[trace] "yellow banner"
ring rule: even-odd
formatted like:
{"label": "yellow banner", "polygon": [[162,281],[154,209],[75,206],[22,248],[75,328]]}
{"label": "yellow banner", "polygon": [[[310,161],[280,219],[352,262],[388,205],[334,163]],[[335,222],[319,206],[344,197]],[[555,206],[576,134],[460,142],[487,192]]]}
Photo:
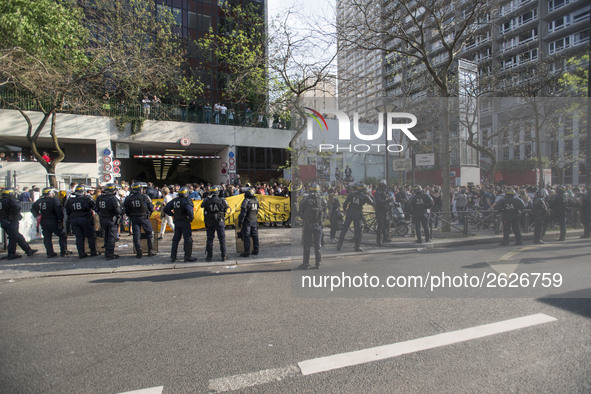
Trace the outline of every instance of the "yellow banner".
{"label": "yellow banner", "polygon": [[[290,217],[290,199],[287,197],[281,197],[261,195],[256,195],[259,202],[258,222],[284,222]],[[226,225],[235,225],[238,221],[241,205],[244,199],[244,194],[239,195],[226,198],[229,206],[229,211],[226,215],[225,221]],[[203,209],[201,209],[202,200],[194,200],[194,219],[191,224],[193,230],[205,228]],[[158,230],[161,224],[161,220],[160,216],[164,207],[162,199],[156,199],[151,201],[154,203],[155,210],[150,218],[158,221]],[[154,231],[158,231],[156,228]]]}

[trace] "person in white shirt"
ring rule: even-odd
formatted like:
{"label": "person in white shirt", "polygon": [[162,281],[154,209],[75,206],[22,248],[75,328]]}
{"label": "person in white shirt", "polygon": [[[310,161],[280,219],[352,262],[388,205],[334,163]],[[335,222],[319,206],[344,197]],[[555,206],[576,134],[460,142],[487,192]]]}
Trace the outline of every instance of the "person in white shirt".
{"label": "person in white shirt", "polygon": [[157,239],[162,239],[166,229],[167,223],[173,232],[174,230],[174,225],[173,218],[168,215],[164,214],[164,208],[169,202],[173,200],[173,198],[168,187],[162,187],[163,200],[163,204],[161,210],[161,224],[160,233]]}

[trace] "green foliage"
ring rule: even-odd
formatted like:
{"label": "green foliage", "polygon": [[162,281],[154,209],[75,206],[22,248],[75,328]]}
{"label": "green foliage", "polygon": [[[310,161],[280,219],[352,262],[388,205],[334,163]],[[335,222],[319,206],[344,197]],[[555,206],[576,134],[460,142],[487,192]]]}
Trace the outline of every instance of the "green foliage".
{"label": "green foliage", "polygon": [[117,127],[120,132],[124,132],[127,124],[130,124],[131,135],[134,135],[140,132],[143,127],[144,122],[146,118],[134,116],[130,116],[124,115],[125,116],[116,117],[115,120]]}
{"label": "green foliage", "polygon": [[183,76],[180,80],[180,82],[177,88],[179,93],[180,97],[184,99],[187,103],[194,99],[194,98],[203,94],[203,83],[191,77],[187,77]]}
{"label": "green foliage", "polygon": [[196,43],[204,54],[212,54],[222,66],[227,78],[227,82],[224,91],[225,99],[237,103],[248,103],[256,113],[265,103],[267,86],[266,77],[266,60],[265,45],[266,39],[264,18],[259,5],[253,3],[243,6],[238,5],[232,6],[227,3],[223,6],[224,22],[219,29],[219,33],[214,33],[212,30]]}
{"label": "green foliage", "polygon": [[71,2],[64,0],[1,0],[0,5],[0,50],[5,53],[12,50],[17,50],[21,57],[27,55],[57,67],[61,62],[81,66],[87,65],[88,60],[83,47],[88,43],[88,31],[81,23],[82,15],[79,9],[72,6]]}
{"label": "green foliage", "polygon": [[581,56],[568,59],[567,64],[567,69],[560,80],[560,83],[566,88],[568,92],[575,96],[587,96],[588,92],[589,72],[589,52]]}

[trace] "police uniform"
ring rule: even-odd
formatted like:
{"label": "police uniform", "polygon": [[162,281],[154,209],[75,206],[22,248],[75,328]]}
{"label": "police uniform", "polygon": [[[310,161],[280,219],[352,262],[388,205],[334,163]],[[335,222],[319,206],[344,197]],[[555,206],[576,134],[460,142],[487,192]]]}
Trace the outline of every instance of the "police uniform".
{"label": "police uniform", "polygon": [[544,232],[547,224],[547,220],[548,206],[543,195],[539,195],[541,194],[537,192],[534,198],[532,209],[532,213],[534,225],[534,244],[542,244],[544,243],[541,239]]}
{"label": "police uniform", "polygon": [[251,247],[251,237],[252,239],[252,255],[258,255],[259,251],[258,222],[257,215],[258,217],[259,202],[250,188],[246,193],[242,203],[238,221],[241,228],[241,235],[244,242],[244,252],[239,256],[243,257],[247,257],[250,255]]}
{"label": "police uniform", "polygon": [[591,187],[587,185],[587,190],[585,194],[581,197],[581,219],[583,223],[584,233],[581,238],[590,238],[591,218]]}
{"label": "police uniform", "polygon": [[299,211],[304,223],[302,233],[303,255],[303,263],[297,268],[304,269],[309,269],[310,249],[313,245],[314,247],[316,268],[319,268],[321,263],[321,253],[322,227],[327,204],[324,198],[318,195],[316,190],[311,193],[302,200],[299,207]]}
{"label": "police uniform", "polygon": [[151,199],[146,195],[141,193],[141,188],[137,185],[132,185],[133,193],[127,197],[124,203],[125,213],[130,219],[133,237],[133,242],[136,252],[136,257],[141,258],[143,254],[141,244],[141,230],[143,229],[146,234],[148,249],[148,256],[153,256],[157,254],[153,249],[153,231],[151,223],[148,219],[152,213],[154,209]]}
{"label": "police uniform", "polygon": [[210,194],[207,195],[201,206],[204,211],[204,220],[206,228],[207,237],[206,244],[206,260],[211,262],[213,251],[213,241],[216,233],[220,244],[221,258],[222,262],[226,260],[225,220],[225,215],[229,208],[229,206],[226,200],[217,194],[217,189],[210,189]]}
{"label": "police uniform", "polygon": [[20,203],[13,198],[13,191],[4,190],[2,193],[2,197],[0,200],[0,224],[2,228],[6,233],[8,237],[8,243],[7,247],[9,260],[21,257],[22,256],[16,254],[16,248],[17,244],[23,249],[28,257],[38,251],[31,248],[19,231],[19,221],[22,219]]}
{"label": "police uniform", "polygon": [[55,257],[58,255],[54,251],[52,240],[52,235],[54,234],[59,237],[60,254],[62,257],[68,255],[67,246],[67,235],[64,226],[64,214],[63,209],[59,200],[51,194],[51,190],[44,189],[42,197],[32,204],[31,213],[36,217],[41,215],[40,223],[42,228],[43,236],[43,241],[48,258]]}
{"label": "police uniform", "polygon": [[84,239],[87,238],[91,256],[97,256],[95,235],[93,217],[93,210],[95,206],[95,201],[89,196],[83,195],[84,190],[84,186],[77,186],[76,191],[77,195],[68,199],[65,206],[67,214],[71,221],[72,229],[76,238],[76,246],[80,258],[88,257],[85,251]]}
{"label": "police uniform", "polygon": [[431,236],[429,232],[429,217],[430,215],[429,210],[433,208],[434,204],[433,199],[427,194],[423,193],[422,188],[417,188],[415,194],[410,198],[409,204],[416,233],[418,243],[422,243],[421,228],[423,229],[425,237],[425,241],[428,242],[431,240]]}
{"label": "police uniform", "polygon": [[115,196],[113,192],[107,192],[102,194],[97,198],[96,205],[96,210],[99,215],[102,230],[103,228],[105,248],[105,255],[106,259],[110,260],[120,257],[114,253],[115,243],[118,232],[118,227],[122,212],[121,206],[118,199]]}
{"label": "police uniform", "polygon": [[328,206],[330,222],[330,239],[332,243],[336,243],[336,233],[339,228],[339,223],[342,218],[342,213],[340,210],[341,205],[339,200],[333,195],[332,199],[329,198],[329,200],[327,204]]}
{"label": "police uniform", "polygon": [[355,251],[363,251],[360,247],[362,236],[363,205],[367,204],[374,205],[373,200],[368,195],[364,193],[364,185],[356,185],[354,191],[348,195],[346,200],[342,206],[346,213],[345,219],[339,238],[337,245],[337,250],[341,250],[345,235],[347,232],[352,221],[353,222],[354,228],[354,237]]}
{"label": "police uniform", "polygon": [[387,195],[387,186],[384,184],[380,184],[374,195],[375,203],[375,211],[377,226],[377,245],[379,246],[390,241],[389,237],[390,223],[390,215],[392,199]]}
{"label": "police uniform", "polygon": [[564,188],[561,186],[557,188],[557,192],[550,201],[550,206],[552,213],[554,221],[559,225],[560,231],[559,241],[564,241],[566,236],[566,231],[567,209],[569,205],[569,198]]}
{"label": "police uniform", "polygon": [[193,245],[191,223],[194,217],[193,207],[194,207],[192,200],[188,196],[188,191],[186,188],[182,188],[179,192],[179,196],[168,203],[164,209],[165,214],[173,217],[174,225],[174,234],[172,239],[171,252],[171,261],[176,261],[178,247],[181,237],[184,238],[184,261],[189,262],[196,261],[196,258],[192,257],[192,251]]}
{"label": "police uniform", "polygon": [[502,214],[503,230],[503,241],[500,245],[504,246],[509,245],[509,237],[512,229],[516,239],[515,245],[521,245],[522,243],[520,224],[520,217],[525,205],[519,197],[515,197],[515,191],[507,191],[505,197],[497,203],[496,208]]}

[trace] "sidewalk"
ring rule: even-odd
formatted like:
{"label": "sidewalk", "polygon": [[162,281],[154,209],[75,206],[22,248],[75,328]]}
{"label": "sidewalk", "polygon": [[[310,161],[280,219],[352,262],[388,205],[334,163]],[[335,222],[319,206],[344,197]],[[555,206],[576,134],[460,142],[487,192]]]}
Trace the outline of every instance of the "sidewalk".
{"label": "sidewalk", "polygon": [[[116,244],[115,253],[120,255],[120,259],[106,260],[103,253],[97,257],[78,258],[76,250],[74,237],[68,237],[68,249],[75,253],[71,256],[48,259],[41,239],[33,241],[29,244],[38,251],[34,256],[28,257],[17,247],[17,253],[23,254],[22,258],[8,261],[4,258],[0,260],[0,281],[30,278],[96,274],[107,274],[140,271],[180,269],[218,266],[222,269],[230,269],[237,265],[260,263],[289,263],[294,260],[293,266],[300,265],[302,250],[299,237],[301,230],[278,227],[259,227],[260,255],[247,258],[240,257],[236,254],[234,229],[226,229],[227,259],[224,263],[220,259],[219,243],[214,239],[213,261],[205,262],[205,231],[193,231],[193,254],[198,260],[193,263],[184,263],[182,239],[178,251],[179,260],[172,264],[170,260],[170,245],[173,233],[167,233],[158,244],[160,255],[153,257],[136,258],[133,252],[132,237],[126,234]],[[347,241],[338,253],[334,244],[328,243],[328,234],[324,237],[328,244],[322,249],[324,260],[340,256],[392,253],[407,253],[434,248],[441,248],[493,243],[500,243],[502,235],[480,235],[463,238],[436,239],[429,243],[417,244],[414,237],[396,237],[382,248],[375,245],[375,235],[363,233],[363,254],[353,251],[353,245]],[[558,231],[548,231],[544,239],[552,242],[558,238]],[[567,231],[567,238],[581,237],[582,229]],[[523,234],[523,240],[529,244],[533,239],[533,233]],[[102,239],[97,239],[97,250],[104,252]],[[54,236],[54,248],[58,252],[57,240]]]}

